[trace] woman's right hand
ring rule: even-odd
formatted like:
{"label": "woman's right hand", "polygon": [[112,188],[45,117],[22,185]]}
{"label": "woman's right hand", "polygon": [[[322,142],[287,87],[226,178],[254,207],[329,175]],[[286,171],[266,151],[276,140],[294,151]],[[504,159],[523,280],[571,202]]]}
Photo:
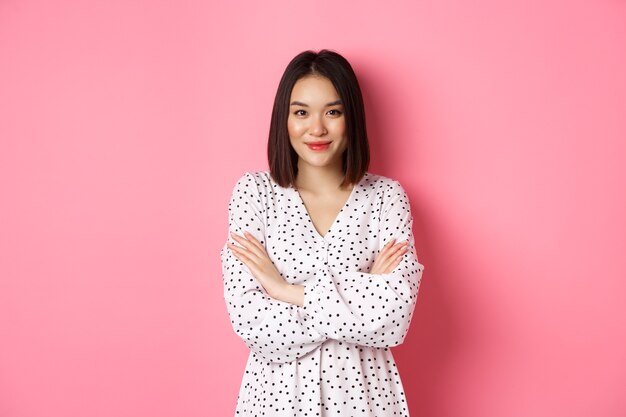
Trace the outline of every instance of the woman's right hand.
{"label": "woman's right hand", "polygon": [[370,272],[372,274],[386,274],[392,272],[395,267],[401,262],[403,256],[408,250],[408,241],[393,244],[396,239],[391,239],[383,248],[378,255]]}

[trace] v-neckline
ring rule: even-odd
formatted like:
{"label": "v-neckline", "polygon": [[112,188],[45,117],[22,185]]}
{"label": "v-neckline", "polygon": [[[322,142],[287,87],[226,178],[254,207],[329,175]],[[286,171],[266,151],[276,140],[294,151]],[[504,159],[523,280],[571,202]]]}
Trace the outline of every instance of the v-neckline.
{"label": "v-neckline", "polygon": [[308,210],[299,192],[294,186],[289,187],[294,192],[299,203],[304,212],[304,214],[307,218],[307,222],[310,226],[311,231],[317,238],[322,240],[327,241],[327,237],[333,232],[333,228],[343,213],[352,201],[356,193],[357,189],[365,179],[365,177],[369,174],[365,173],[365,174],[358,183],[354,184],[348,197],[324,235],[323,235],[317,230]]}

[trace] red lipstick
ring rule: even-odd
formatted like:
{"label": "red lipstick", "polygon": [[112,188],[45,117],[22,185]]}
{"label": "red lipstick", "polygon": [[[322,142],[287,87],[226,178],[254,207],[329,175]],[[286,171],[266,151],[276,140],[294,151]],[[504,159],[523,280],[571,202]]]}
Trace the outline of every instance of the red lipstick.
{"label": "red lipstick", "polygon": [[307,143],[307,146],[312,150],[317,151],[321,151],[326,150],[331,142],[327,141],[328,142],[311,142]]}

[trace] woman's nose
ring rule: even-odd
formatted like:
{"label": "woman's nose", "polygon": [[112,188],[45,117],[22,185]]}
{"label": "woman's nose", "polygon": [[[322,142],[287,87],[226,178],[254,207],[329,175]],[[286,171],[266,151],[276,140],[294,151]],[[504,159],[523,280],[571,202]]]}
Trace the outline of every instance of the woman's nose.
{"label": "woman's nose", "polygon": [[324,125],[324,123],[321,117],[315,117],[311,119],[311,123],[310,132],[311,134],[316,136],[320,136],[326,133],[326,129]]}

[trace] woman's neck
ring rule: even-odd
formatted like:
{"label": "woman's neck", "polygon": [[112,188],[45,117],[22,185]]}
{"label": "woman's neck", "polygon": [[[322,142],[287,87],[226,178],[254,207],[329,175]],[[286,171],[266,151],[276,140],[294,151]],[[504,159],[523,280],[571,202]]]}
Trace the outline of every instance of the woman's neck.
{"label": "woman's neck", "polygon": [[338,165],[319,167],[309,165],[298,161],[298,174],[295,182],[296,188],[304,190],[310,191],[316,194],[322,194],[337,191],[343,180],[344,175],[340,164]]}

